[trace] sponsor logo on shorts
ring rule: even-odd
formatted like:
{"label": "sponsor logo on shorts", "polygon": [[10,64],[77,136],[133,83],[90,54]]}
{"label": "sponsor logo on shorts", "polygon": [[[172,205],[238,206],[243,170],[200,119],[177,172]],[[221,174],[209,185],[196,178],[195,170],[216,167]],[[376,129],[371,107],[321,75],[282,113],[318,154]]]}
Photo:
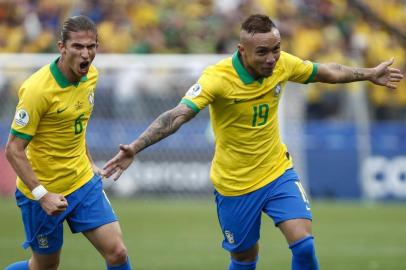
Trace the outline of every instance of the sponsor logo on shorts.
{"label": "sponsor logo on shorts", "polygon": [[230,244],[234,244],[235,242],[234,237],[232,232],[228,230],[227,230],[224,232],[227,240]]}
{"label": "sponsor logo on shorts", "polygon": [[29,115],[27,111],[23,109],[21,109],[17,111],[15,115],[15,122],[18,126],[22,126],[22,127],[26,126],[29,122]]}

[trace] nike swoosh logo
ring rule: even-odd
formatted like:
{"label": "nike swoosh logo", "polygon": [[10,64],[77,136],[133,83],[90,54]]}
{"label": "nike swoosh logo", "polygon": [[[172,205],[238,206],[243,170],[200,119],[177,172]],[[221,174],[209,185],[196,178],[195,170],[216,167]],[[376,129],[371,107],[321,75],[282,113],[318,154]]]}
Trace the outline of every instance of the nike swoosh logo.
{"label": "nike swoosh logo", "polygon": [[234,102],[235,104],[243,102],[248,100],[250,99],[234,99]]}
{"label": "nike swoosh logo", "polygon": [[57,112],[58,114],[61,113],[67,109],[69,107],[66,107],[62,109],[57,109]]}
{"label": "nike swoosh logo", "polygon": [[260,99],[264,97],[267,93],[266,93],[262,95],[261,96],[252,98],[244,99],[234,99],[234,102],[235,104],[248,101],[252,101]]}

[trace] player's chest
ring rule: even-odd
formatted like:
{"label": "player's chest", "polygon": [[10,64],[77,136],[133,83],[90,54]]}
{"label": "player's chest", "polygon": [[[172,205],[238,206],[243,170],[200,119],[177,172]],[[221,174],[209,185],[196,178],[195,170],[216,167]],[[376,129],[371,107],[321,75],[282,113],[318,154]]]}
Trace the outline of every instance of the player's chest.
{"label": "player's chest", "polygon": [[76,119],[88,119],[93,109],[94,103],[94,98],[95,90],[94,86],[90,86],[86,87],[77,88],[71,87],[67,89],[56,91],[50,99],[50,106],[47,113],[47,117],[58,122],[72,121]]}
{"label": "player's chest", "polygon": [[276,114],[282,91],[282,84],[276,84],[271,86],[260,88],[255,92],[244,91],[240,90],[233,92],[226,96],[220,98],[213,107],[213,113],[215,113],[222,118],[227,119],[226,122],[233,122],[237,124],[252,126],[253,127],[265,125],[273,118],[272,116]]}

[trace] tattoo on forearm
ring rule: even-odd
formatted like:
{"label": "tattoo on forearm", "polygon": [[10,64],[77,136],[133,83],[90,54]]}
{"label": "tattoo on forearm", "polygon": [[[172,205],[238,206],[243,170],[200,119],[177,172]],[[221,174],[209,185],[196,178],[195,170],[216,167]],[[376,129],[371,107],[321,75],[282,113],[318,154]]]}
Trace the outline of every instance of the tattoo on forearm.
{"label": "tattoo on forearm", "polygon": [[333,69],[334,69],[340,72],[343,70],[343,66],[339,64],[334,64],[332,65]]}
{"label": "tattoo on forearm", "polygon": [[141,143],[139,151],[153,144],[170,135],[180,128],[181,125],[189,120],[193,117],[189,111],[178,109],[174,109],[166,112],[159,116],[148,128],[140,137],[139,139]]}
{"label": "tattoo on forearm", "polygon": [[361,72],[357,69],[355,69],[353,74],[356,79],[360,79],[364,78],[364,73]]}

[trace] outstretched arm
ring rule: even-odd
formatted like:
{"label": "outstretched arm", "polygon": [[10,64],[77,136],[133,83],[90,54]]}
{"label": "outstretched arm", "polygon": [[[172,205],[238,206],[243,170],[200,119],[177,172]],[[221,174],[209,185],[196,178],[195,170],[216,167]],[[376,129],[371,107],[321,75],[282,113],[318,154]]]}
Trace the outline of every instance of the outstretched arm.
{"label": "outstretched arm", "polygon": [[369,68],[349,67],[344,65],[333,63],[319,64],[317,73],[313,81],[314,82],[337,83],[345,83],[357,81],[361,81],[368,80],[375,84],[385,86],[394,90],[397,86],[397,82],[399,82],[403,77],[399,69],[389,67],[393,64],[394,60],[392,57],[392,59],[381,63],[373,68]]}
{"label": "outstretched arm", "polygon": [[136,139],[130,145],[120,145],[120,150],[117,155],[105,164],[104,168],[104,176],[109,177],[115,173],[114,180],[116,180],[121,176],[122,172],[130,166],[133,161],[135,155],[149,146],[156,143],[174,133],[185,123],[194,117],[197,114],[191,109],[183,104],[179,104],[177,107],[165,112],[152,122],[152,124]]}

